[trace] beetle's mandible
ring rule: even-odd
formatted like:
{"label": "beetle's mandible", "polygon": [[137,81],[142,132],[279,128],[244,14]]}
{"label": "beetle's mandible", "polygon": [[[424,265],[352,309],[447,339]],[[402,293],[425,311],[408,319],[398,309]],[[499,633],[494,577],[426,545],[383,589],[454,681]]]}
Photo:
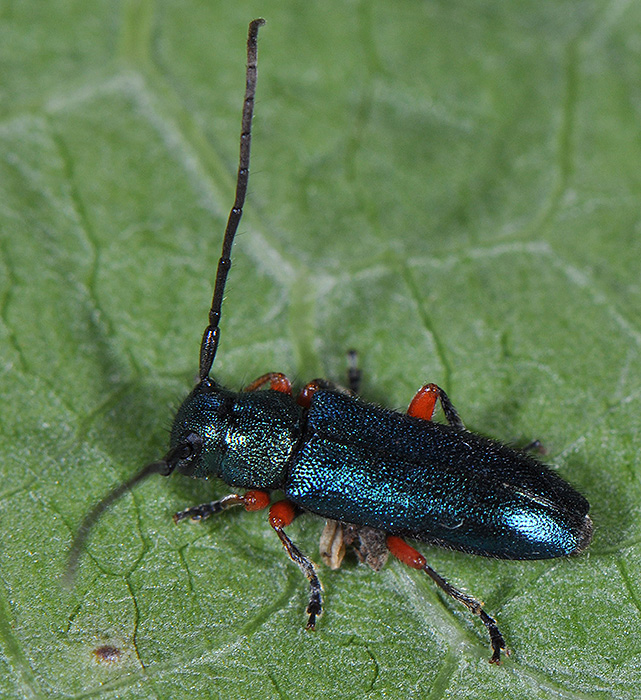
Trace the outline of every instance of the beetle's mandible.
{"label": "beetle's mandible", "polygon": [[[87,534],[101,513],[129,487],[153,473],[168,475],[175,471],[197,478],[219,477],[229,486],[248,490],[178,512],[173,519],[202,519],[236,505],[254,511],[270,506],[272,491],[280,491],[286,496],[269,507],[269,522],[287,552],[310,582],[307,628],[313,630],[322,609],[321,586],[313,564],[284,531],[299,513],[310,512],[347,526],[359,552],[376,569],[388,551],[410,567],[422,570],[444,591],[479,616],[489,632],[493,663],[498,663],[505,643],[494,619],[483,610],[480,602],[451,586],[428,565],[423,555],[405,541],[411,539],[489,557],[512,559],[543,559],[577,554],[587,547],[593,534],[588,501],[559,476],[528,454],[467,431],[445,392],[433,383],[420,388],[404,415],[362,401],[357,396],[359,373],[352,362],[348,390],[321,378],[308,383],[294,399],[290,382],[282,373],[267,373],[238,393],[224,388],[209,377],[220,337],[220,317],[226,279],[231,265],[231,247],[242,213],[248,181],[252,119],[256,82],[257,34],[265,20],[257,19],[249,23],[246,82],[236,194],[226,227],[209,316],[200,349],[199,382],[184,401],[173,422],[168,453],[109,494],[85,518],[72,545],[67,575],[71,580]],[[431,421],[438,402],[441,406],[448,424]]]}

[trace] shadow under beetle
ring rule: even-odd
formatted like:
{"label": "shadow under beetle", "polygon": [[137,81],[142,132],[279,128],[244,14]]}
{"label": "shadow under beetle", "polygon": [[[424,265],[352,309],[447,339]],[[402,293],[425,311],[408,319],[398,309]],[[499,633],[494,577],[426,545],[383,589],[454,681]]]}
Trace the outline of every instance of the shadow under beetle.
{"label": "shadow under beetle", "polygon": [[[294,399],[290,382],[282,373],[267,373],[238,393],[221,387],[209,375],[218,345],[223,294],[231,262],[231,247],[242,213],[248,181],[252,119],[256,82],[257,34],[265,20],[257,19],[249,24],[246,79],[236,196],[226,227],[209,316],[200,349],[199,382],[180,407],[172,426],[169,452],[110,493],[85,518],[72,545],[67,576],[72,579],[86,535],[101,513],[128,488],[154,472],[169,476],[174,470],[196,478],[218,477],[231,486],[249,489],[243,495],[235,494],[176,513],[174,520],[201,520],[235,505],[250,511],[269,507],[271,491],[281,491],[286,497],[270,506],[269,521],[291,559],[297,564],[310,583],[307,629],[313,629],[322,609],[321,586],[313,564],[286,535],[285,528],[303,511],[348,524],[353,538],[359,539],[363,558],[376,547],[374,568],[380,568],[388,551],[411,568],[423,570],[445,592],[481,618],[489,633],[492,650],[490,662],[498,664],[506,644],[493,618],[484,611],[480,602],[456,589],[434,571],[419,552],[405,542],[407,538],[483,556],[511,559],[542,559],[577,554],[587,547],[593,534],[588,502],[559,476],[527,454],[468,431],[445,392],[433,383],[421,387],[404,415],[362,401],[356,395],[359,373],[352,361],[349,390],[322,379],[310,381]],[[437,402],[441,404],[448,425],[431,421]]]}

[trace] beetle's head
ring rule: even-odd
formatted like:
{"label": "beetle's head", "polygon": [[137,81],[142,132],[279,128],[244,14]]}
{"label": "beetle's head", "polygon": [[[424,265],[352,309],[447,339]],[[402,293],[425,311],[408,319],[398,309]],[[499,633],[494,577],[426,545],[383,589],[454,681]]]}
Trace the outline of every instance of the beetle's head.
{"label": "beetle's head", "polygon": [[214,383],[210,379],[199,383],[183,402],[176,415],[171,430],[170,449],[164,459],[167,465],[166,475],[176,470],[181,473],[195,478],[220,477],[220,465],[227,448],[226,438],[229,428],[234,402],[234,395]]}

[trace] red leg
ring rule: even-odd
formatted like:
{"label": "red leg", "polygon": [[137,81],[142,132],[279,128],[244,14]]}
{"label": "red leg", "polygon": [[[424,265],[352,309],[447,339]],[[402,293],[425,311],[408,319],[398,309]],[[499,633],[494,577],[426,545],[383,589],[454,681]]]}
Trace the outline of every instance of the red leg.
{"label": "red leg", "polygon": [[309,602],[306,610],[309,616],[306,629],[314,630],[317,616],[321,615],[322,609],[321,585],[312,562],[301,552],[282,529],[292,523],[297,514],[296,506],[288,500],[282,500],[272,505],[269,514],[269,523],[276,532],[289,556],[299,567],[310,583],[310,593]]}
{"label": "red leg", "polygon": [[423,386],[416,394],[410,403],[407,412],[408,415],[426,420],[431,420],[440,394],[439,387],[435,384],[431,383]]}
{"label": "red leg", "polygon": [[235,494],[231,494],[219,500],[206,503],[181,511],[175,514],[173,518],[176,523],[180,521],[188,518],[194,521],[203,520],[213,515],[235,506],[244,506],[247,511],[253,511],[266,508],[270,502],[270,496],[266,491],[256,490],[250,490],[243,495]]}
{"label": "red leg", "polygon": [[269,384],[269,389],[292,395],[292,389],[290,380],[283,373],[271,372],[258,378],[249,384],[244,390],[246,392],[258,390]]}
{"label": "red leg", "polygon": [[[316,378],[303,387],[297,398],[297,403],[305,408],[309,408],[310,403],[313,396],[318,390],[330,391],[352,396],[355,393],[350,389],[348,389],[330,380]],[[353,370],[358,372],[361,370]]]}
{"label": "red leg", "polygon": [[327,379],[315,379],[308,383],[300,392],[297,398],[297,403],[304,408],[309,408],[313,396],[317,391],[322,390],[333,391],[349,395],[356,395],[360,389],[361,371],[358,366],[358,353],[354,350],[349,350],[347,354],[348,356],[348,369],[347,373],[348,389]]}
{"label": "red leg", "polygon": [[296,400],[299,405],[305,408],[309,408],[313,395],[318,391],[324,388],[319,380],[313,380],[303,387],[300,392]]}
{"label": "red leg", "polygon": [[407,413],[408,415],[430,421],[434,412],[437,401],[440,401],[445,416],[449,424],[453,427],[461,430],[466,429],[458,413],[443,390],[435,384],[431,383],[423,386],[416,394],[410,403]]}
{"label": "red leg", "polygon": [[496,624],[495,620],[483,611],[481,602],[463,593],[452,586],[428,565],[424,557],[416,550],[399,537],[395,536],[388,536],[387,541],[388,548],[393,555],[405,564],[415,569],[422,570],[446,593],[466,606],[473,614],[478,615],[488,630],[493,653],[489,663],[500,664],[501,649],[508,653],[504,640]]}

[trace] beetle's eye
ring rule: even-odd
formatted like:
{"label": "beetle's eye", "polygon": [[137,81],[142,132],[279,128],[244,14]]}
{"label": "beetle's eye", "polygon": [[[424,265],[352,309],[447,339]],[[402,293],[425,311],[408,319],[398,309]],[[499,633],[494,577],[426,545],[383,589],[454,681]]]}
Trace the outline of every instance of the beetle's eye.
{"label": "beetle's eye", "polygon": [[180,461],[188,460],[198,454],[202,445],[202,439],[197,433],[191,433],[186,435],[182,442],[177,449],[176,456]]}

